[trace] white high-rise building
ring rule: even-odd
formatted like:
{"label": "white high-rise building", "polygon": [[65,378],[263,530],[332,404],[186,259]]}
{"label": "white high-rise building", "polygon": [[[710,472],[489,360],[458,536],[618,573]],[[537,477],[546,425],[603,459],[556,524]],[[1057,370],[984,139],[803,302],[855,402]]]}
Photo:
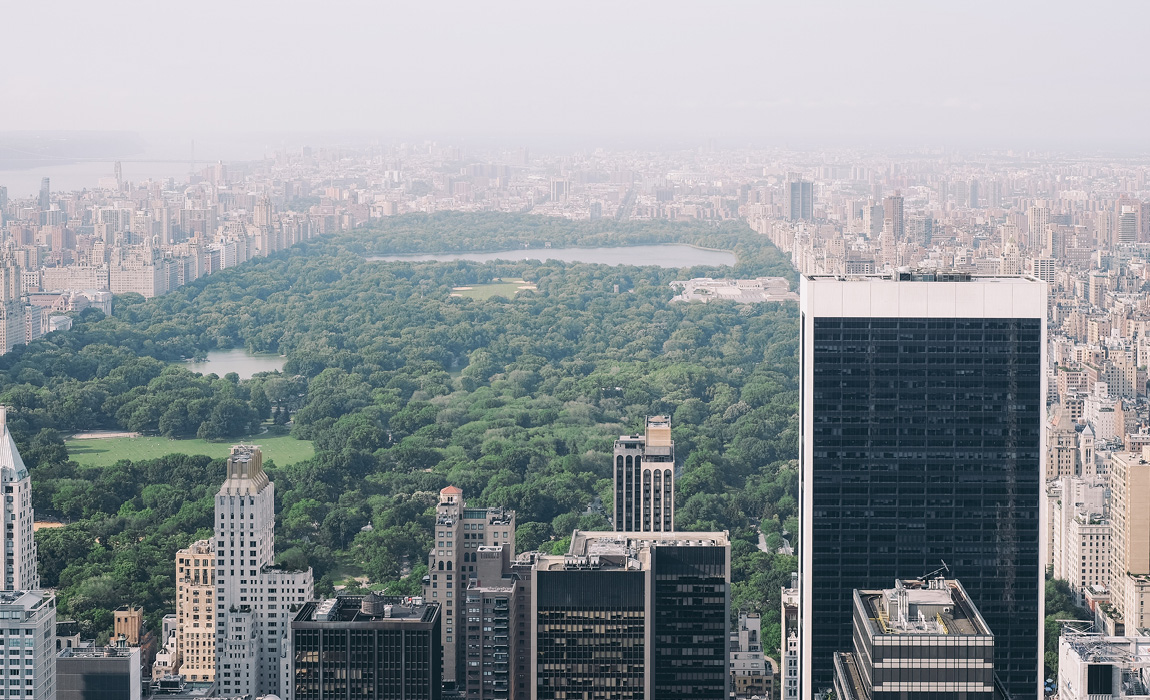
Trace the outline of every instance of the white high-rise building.
{"label": "white high-rise building", "polygon": [[274,568],[274,486],[262,468],[262,454],[258,446],[239,445],[232,448],[228,461],[228,476],[217,495],[215,512],[216,646],[216,680],[219,693],[228,696],[282,694],[282,665],[293,611],[313,597],[312,570],[291,571]]}
{"label": "white high-rise building", "polygon": [[45,591],[2,591],[0,595],[0,617],[3,621],[0,631],[0,645],[10,650],[6,658],[0,658],[0,671],[7,679],[6,697],[20,697],[26,700],[53,700],[57,697],[55,629],[56,617],[56,603],[53,595]]}
{"label": "white high-rise building", "polygon": [[31,484],[28,470],[23,462],[6,423],[6,407],[0,405],[0,480],[4,486],[5,569],[3,590],[31,590],[39,588],[39,578],[37,570],[37,554],[34,539],[34,514],[32,504]]}

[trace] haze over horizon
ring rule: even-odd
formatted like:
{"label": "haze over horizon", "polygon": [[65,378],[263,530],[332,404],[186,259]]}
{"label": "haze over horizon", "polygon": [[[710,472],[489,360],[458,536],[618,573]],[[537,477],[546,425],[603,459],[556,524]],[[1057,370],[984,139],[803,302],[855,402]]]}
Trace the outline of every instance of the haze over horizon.
{"label": "haze over horizon", "polygon": [[926,144],[986,147],[1096,148],[1137,152],[1150,145],[1141,117],[1150,108],[1149,73],[1138,32],[1150,23],[1150,5],[1132,2],[999,4],[980,0],[943,6],[904,2],[852,3],[583,3],[573,6],[512,2],[494,5],[447,3],[389,6],[353,2],[325,4],[205,1],[186,13],[167,5],[65,3],[66,10],[36,2],[8,6],[8,26],[40,29],[11,32],[0,46],[0,59],[20,69],[4,72],[0,86],[13,108],[0,111],[0,130],[115,130],[179,134],[365,133],[388,137],[487,139],[617,145],[668,143],[887,145]]}

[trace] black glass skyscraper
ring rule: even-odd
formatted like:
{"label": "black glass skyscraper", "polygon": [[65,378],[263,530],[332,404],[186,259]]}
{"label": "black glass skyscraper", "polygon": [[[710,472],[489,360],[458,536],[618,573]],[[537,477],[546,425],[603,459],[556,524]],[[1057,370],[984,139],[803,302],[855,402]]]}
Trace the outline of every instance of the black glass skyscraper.
{"label": "black glass skyscraper", "polygon": [[947,564],[950,576],[961,579],[996,637],[995,674],[1014,699],[1037,697],[1041,656],[1040,500],[1046,289],[1043,283],[1021,278],[977,278],[903,273],[896,279],[871,277],[858,279],[804,278],[802,282],[802,391],[800,584],[801,698],[831,686],[834,651],[851,647],[851,590],[883,587],[890,579],[925,576]]}

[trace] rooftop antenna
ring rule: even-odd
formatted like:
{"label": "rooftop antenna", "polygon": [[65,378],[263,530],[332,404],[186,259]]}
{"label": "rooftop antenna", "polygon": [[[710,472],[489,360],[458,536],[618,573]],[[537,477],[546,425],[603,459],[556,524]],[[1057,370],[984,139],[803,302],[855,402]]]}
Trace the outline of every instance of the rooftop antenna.
{"label": "rooftop antenna", "polygon": [[941,572],[945,571],[948,575],[952,572],[945,561],[940,559],[942,567],[919,577],[914,580],[920,581],[924,581],[932,577]]}

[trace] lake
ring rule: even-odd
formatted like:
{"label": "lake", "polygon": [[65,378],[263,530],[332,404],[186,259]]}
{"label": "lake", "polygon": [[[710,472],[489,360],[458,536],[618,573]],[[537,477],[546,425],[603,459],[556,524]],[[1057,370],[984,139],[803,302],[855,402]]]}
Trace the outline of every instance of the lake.
{"label": "lake", "polygon": [[250,379],[255,373],[281,370],[285,364],[286,358],[280,355],[257,353],[250,353],[244,349],[236,349],[208,351],[207,360],[200,362],[188,362],[188,368],[192,371],[205,374],[214,373],[221,377],[230,372],[236,372],[241,379]]}
{"label": "lake", "polygon": [[700,265],[710,266],[733,265],[737,262],[736,256],[729,251],[702,249],[687,245],[672,244],[590,248],[536,248],[511,250],[495,252],[386,255],[368,257],[372,261],[395,262],[403,261],[412,262],[436,261],[441,262],[461,260],[480,262],[494,261],[545,260],[613,265],[646,265],[670,268],[679,268]]}

